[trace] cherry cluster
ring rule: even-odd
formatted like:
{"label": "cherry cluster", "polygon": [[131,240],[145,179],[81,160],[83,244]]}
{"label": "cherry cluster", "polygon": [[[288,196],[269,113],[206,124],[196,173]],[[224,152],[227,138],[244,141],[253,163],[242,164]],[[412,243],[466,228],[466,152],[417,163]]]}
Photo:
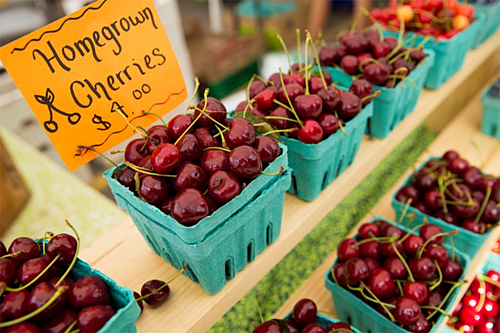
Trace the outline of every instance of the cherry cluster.
{"label": "cherry cluster", "polygon": [[422,35],[435,37],[446,40],[451,38],[461,31],[467,28],[470,24],[475,11],[473,6],[465,3],[460,4],[455,0],[409,0],[401,1],[391,0],[389,6],[383,9],[377,8],[373,9],[370,14],[372,20],[380,22],[384,26],[391,29],[398,30],[412,31]]}
{"label": "cherry cluster", "polygon": [[386,88],[394,88],[401,80],[405,80],[410,73],[427,57],[421,46],[415,47],[411,46],[407,47],[403,46],[403,41],[399,42],[396,38],[390,36],[383,38],[377,30],[373,29],[369,29],[362,32],[353,31],[353,30],[346,32],[341,38],[339,44],[334,46],[330,45],[324,46],[319,53],[319,59],[322,66],[339,67],[347,74],[353,76],[359,79],[364,79],[374,85]]}
{"label": "cherry cluster", "polygon": [[487,333],[494,333],[500,331],[499,311],[500,303],[500,272],[493,270],[488,270],[485,275],[478,275],[472,282],[466,294],[454,310],[452,318],[448,321],[448,325],[464,333],[474,332]]}
{"label": "cherry cluster", "polygon": [[345,333],[353,333],[351,326],[346,323],[341,322],[333,323],[326,327],[322,326],[316,322],[318,310],[316,304],[311,299],[303,299],[298,301],[294,307],[292,314],[292,318],[289,320],[283,320],[275,319],[267,321],[263,323],[254,329],[253,333],[282,333],[286,332],[295,333],[328,333],[332,332]]}
{"label": "cherry cluster", "polygon": [[[313,71],[314,62],[309,65],[306,54],[306,61],[292,64],[288,74],[284,75],[280,72],[272,74],[267,81],[256,76],[250,81],[247,90],[247,100],[240,103],[236,108],[236,112],[250,112],[261,121],[266,121],[276,128],[276,132],[285,133],[289,138],[297,139],[307,144],[316,144],[326,139],[344,126],[349,121],[358,115],[364,106],[370,102],[376,94],[372,85],[365,80],[359,80],[353,83],[348,92],[338,89],[332,82],[332,77],[328,71]],[[316,54],[316,49],[308,32],[306,42],[306,53],[309,42]],[[318,63],[317,54],[314,61]]]}
{"label": "cherry cluster", "polygon": [[382,220],[376,220],[371,223],[365,223],[359,229],[357,240],[353,238],[344,239],[338,246],[338,261],[332,269],[332,278],[335,283],[349,290],[393,322],[412,332],[430,332],[437,313],[445,313],[442,308],[454,289],[462,284],[458,281],[463,271],[462,263],[455,257],[453,247],[451,254],[443,244],[446,235],[451,236],[455,233],[444,233],[440,227],[429,223],[425,223],[416,227],[408,233],[394,225]]}
{"label": "cherry cluster", "polygon": [[143,133],[143,138],[133,140],[127,145],[124,156],[126,167],[122,168],[116,176],[118,181],[135,193],[144,201],[159,208],[164,213],[171,216],[182,225],[187,226],[194,225],[236,197],[248,183],[260,175],[265,167],[276,159],[282,152],[274,140],[266,136],[257,136],[255,128],[246,118],[229,118],[225,107],[219,100],[208,96],[206,91],[205,98],[195,106],[188,106],[195,111],[191,114],[180,114],[171,119],[168,124],[153,126]]}
{"label": "cherry cluster", "polygon": [[426,163],[424,167],[413,175],[410,183],[399,190],[396,195],[396,199],[405,205],[409,204],[426,215],[438,218],[448,223],[459,226],[474,233],[483,234],[498,223],[500,219],[500,178],[482,174],[478,168],[472,166],[455,151],[448,151],[439,159],[433,159]]}
{"label": "cherry cluster", "polygon": [[53,236],[47,232],[43,240],[50,238],[47,245],[38,243],[31,238],[21,237],[14,239],[7,250],[4,244],[0,241],[0,291],[2,295],[0,307],[0,326],[4,332],[64,332],[78,329],[82,332],[96,332],[104,326],[114,315],[116,310],[112,306],[112,297],[106,283],[100,278],[96,276],[86,276],[79,279],[71,278],[71,271],[76,261],[79,248],[79,241],[72,236],[64,233]]}

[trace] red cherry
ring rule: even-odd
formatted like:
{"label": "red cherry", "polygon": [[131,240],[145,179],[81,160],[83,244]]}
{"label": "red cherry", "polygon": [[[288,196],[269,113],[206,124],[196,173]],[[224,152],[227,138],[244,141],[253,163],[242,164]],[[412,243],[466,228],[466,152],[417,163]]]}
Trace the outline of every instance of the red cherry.
{"label": "red cherry", "polygon": [[[374,94],[375,92],[374,88],[372,84],[366,80],[362,79],[358,79],[352,83],[349,89],[349,91],[355,94],[358,98],[362,99],[366,97]],[[374,98],[368,98],[363,101],[362,104],[364,106],[370,103],[373,99]]]}
{"label": "red cherry", "polygon": [[[43,257],[31,259],[25,262],[18,268],[17,273],[17,278],[20,283],[24,285],[28,284],[30,282],[41,274],[44,269],[48,266],[49,262]],[[37,279],[38,282],[42,282],[48,280],[48,272],[47,272]]]}
{"label": "red cherry", "polygon": [[346,55],[341,59],[340,63],[340,67],[349,75],[355,75],[359,73],[359,61],[357,57],[353,55]]}
{"label": "red cherry", "polygon": [[327,332],[333,332],[346,333],[351,332],[353,331],[351,327],[351,326],[346,323],[340,322],[336,322],[338,323],[333,323],[329,325],[326,329]]}
{"label": "red cherry", "polygon": [[[144,283],[141,289],[141,294],[144,298],[144,296],[150,295],[143,300],[149,305],[156,307],[166,302],[169,297],[170,293],[170,288],[167,284],[165,287],[165,282],[158,280],[151,280]],[[162,288],[159,290],[157,289]]]}
{"label": "red cherry", "polygon": [[194,127],[190,127],[193,121],[193,119],[188,115],[181,114],[176,116],[169,121],[168,126],[167,126],[170,137],[175,141],[176,140],[189,128],[189,133],[194,131]]}
{"label": "red cherry", "polygon": [[[275,110],[271,112],[269,116],[272,117],[278,117],[282,118],[293,119],[292,116],[291,112],[284,108],[280,106],[275,109]],[[268,119],[269,123],[270,123],[278,129],[287,129],[291,127],[291,125],[290,121],[282,119],[274,119],[270,118],[271,119]]]}
{"label": "red cherry", "polygon": [[411,234],[405,239],[403,243],[404,251],[408,253],[410,255],[415,255],[420,247],[421,245],[422,247],[425,241],[420,237],[416,235]]}
{"label": "red cherry", "polygon": [[479,324],[482,318],[482,316],[480,313],[476,312],[474,308],[469,306],[464,306],[460,312],[459,315],[460,320],[464,323],[473,326]]}
{"label": "red cherry", "polygon": [[358,231],[358,236],[362,239],[375,238],[380,236],[381,235],[381,231],[379,226],[373,223],[365,223],[360,226],[360,227]]}
{"label": "red cherry", "polygon": [[97,332],[113,317],[115,313],[111,306],[107,305],[96,305],[94,306],[87,307],[78,313],[77,318],[77,323],[78,327],[82,333],[88,333]]}
{"label": "red cherry", "polygon": [[416,333],[425,333],[430,332],[430,331],[432,327],[428,320],[427,320],[425,316],[421,315],[418,320],[414,323],[409,325],[406,325],[405,328],[411,332]]}
{"label": "red cherry", "polygon": [[129,142],[126,147],[124,155],[125,160],[133,164],[138,164],[147,154],[148,156],[148,151],[146,148],[146,140],[142,139],[136,139]]}
{"label": "red cherry", "polygon": [[178,147],[172,144],[169,143],[162,145],[155,149],[151,156],[151,162],[153,167],[156,172],[164,174],[168,174],[178,167],[182,161],[182,155]]}
{"label": "red cherry", "polygon": [[323,102],[320,96],[313,94],[309,95],[302,95],[297,97],[294,101],[294,107],[296,112],[300,119],[304,120],[311,119],[317,119],[321,113],[323,106]]}
{"label": "red cherry", "polygon": [[187,188],[194,188],[204,192],[207,186],[207,176],[201,167],[195,164],[188,162],[184,162],[179,168],[177,172],[177,176],[172,183],[172,185],[177,192]]}
{"label": "red cherry", "polygon": [[256,137],[256,131],[254,127],[251,122],[244,118],[235,118],[229,127],[229,131],[225,135],[225,140],[227,144],[230,148],[235,148],[239,146],[246,145],[250,146],[254,144]]}
{"label": "red cherry", "polygon": [[258,153],[253,147],[247,145],[243,145],[235,148],[230,152],[228,156],[228,160],[229,170],[237,177],[243,180],[251,180],[259,176],[262,170],[262,162]]}
{"label": "red cherry", "polygon": [[409,200],[409,199],[413,200],[410,202],[415,203],[419,201],[420,196],[419,192],[414,186],[410,185],[406,185],[400,189],[396,195],[396,200],[406,204]]}
{"label": "red cherry", "polygon": [[340,104],[340,96],[341,94],[339,89],[333,86],[328,86],[327,89],[322,89],[317,93],[321,98],[323,102],[323,111],[326,112],[332,113],[337,110]]}
{"label": "red cherry", "polygon": [[378,85],[384,85],[389,79],[390,74],[390,70],[388,66],[387,65],[380,62],[375,62],[377,63],[372,63],[367,66],[366,67],[364,73],[365,78],[370,82],[373,84]]}
{"label": "red cherry", "polygon": [[205,196],[198,190],[190,188],[192,189],[184,189],[175,196],[172,205],[171,216],[180,223],[185,226],[191,226],[197,224],[202,219],[211,213],[209,205]]}
{"label": "red cherry", "polygon": [[343,92],[340,97],[340,103],[338,109],[338,113],[339,117],[346,121],[347,121],[353,118],[361,112],[362,106],[361,100],[357,96],[352,93],[348,92]]}
{"label": "red cherry", "polygon": [[221,146],[221,142],[214,138],[209,128],[207,127],[202,127],[204,128],[199,128],[195,130],[194,134],[197,140],[199,145],[202,150],[207,148],[210,147],[219,147]]}
{"label": "red cherry", "polygon": [[340,44],[341,45],[332,46],[328,45],[324,47],[320,50],[319,55],[320,64],[323,66],[332,66],[335,64],[339,64],[341,60],[345,55],[346,57],[346,48],[344,45]]}
{"label": "red cherry", "polygon": [[275,160],[280,154],[280,149],[276,141],[269,137],[265,136],[258,136],[255,141],[253,145],[254,148],[258,153],[263,164],[266,166]]}
{"label": "red cherry", "polygon": [[307,144],[316,144],[320,142],[322,140],[323,136],[323,131],[319,123],[314,120],[310,119],[309,119],[304,122],[304,126],[300,129],[299,128],[298,134],[299,140]]}
{"label": "red cherry", "polygon": [[77,318],[76,312],[68,308],[63,308],[56,316],[44,322],[41,326],[43,332],[55,333],[64,332],[70,327]]}
{"label": "red cherry", "polygon": [[356,258],[360,256],[360,249],[357,245],[357,240],[348,238],[349,239],[346,239],[342,240],[338,246],[337,251],[338,257],[341,262],[345,262],[353,258]]}
{"label": "red cherry", "polygon": [[408,273],[406,268],[402,261],[397,257],[392,257],[386,259],[383,264],[384,269],[386,269],[391,275],[394,279],[404,279],[407,277]]}
{"label": "red cherry", "polygon": [[164,201],[168,197],[169,191],[169,187],[166,181],[161,177],[147,175],[141,178],[140,185],[138,192],[141,199],[148,203],[155,205],[160,203]]}
{"label": "red cherry", "polygon": [[346,284],[346,282],[344,278],[344,263],[338,263],[334,266],[333,273],[335,277],[335,281],[341,286],[345,286]]}
{"label": "red cherry", "polygon": [[308,299],[302,299],[296,303],[292,312],[292,317],[294,322],[296,323],[301,327],[305,327],[311,323],[315,323],[317,314],[317,309],[316,305],[312,300]]}
{"label": "red cherry", "polygon": [[365,280],[369,277],[370,273],[369,269],[366,263],[363,259],[358,258],[354,258],[349,260],[345,263],[344,270],[344,278],[346,282],[350,285],[357,285],[361,281]]}
{"label": "red cherry", "polygon": [[456,159],[460,157],[458,153],[455,151],[451,150],[446,152],[445,152],[442,157],[442,159],[449,161]]}
{"label": "red cherry", "polygon": [[[289,84],[285,84],[285,85],[284,89],[283,87],[279,88],[278,93],[278,100],[283,103],[287,105],[289,105],[289,103],[286,95],[287,93],[291,103],[293,103],[296,98],[301,95],[304,95],[304,87],[299,84],[295,83],[291,83]],[[286,93],[285,95],[285,91],[286,89]]]}
{"label": "red cherry", "polygon": [[[199,102],[195,111],[194,115],[194,119],[198,119],[194,125],[199,128],[204,127],[208,127],[214,124],[213,119],[221,123],[226,119],[227,111],[224,105],[220,101],[213,97],[208,97],[206,101],[204,99]],[[206,103],[206,108],[203,115],[198,109],[203,110],[205,106]],[[209,115],[212,119],[208,118]]]}
{"label": "red cherry", "polygon": [[210,176],[208,183],[208,190],[210,197],[218,203],[223,205],[230,201],[241,193],[241,184],[238,180],[232,173],[224,171],[217,171]]}
{"label": "red cherry", "polygon": [[252,82],[252,83],[249,90],[250,99],[252,99],[260,93],[266,89],[266,85],[261,81],[257,81],[259,80]]}
{"label": "red cherry", "polygon": [[312,324],[307,325],[302,332],[305,333],[327,333],[321,325],[316,323],[312,323]]}
{"label": "red cherry", "polygon": [[85,276],[74,283],[70,289],[68,295],[68,301],[72,308],[76,310],[95,305],[106,305],[111,303],[111,296],[107,285],[102,279],[96,276]]}
{"label": "red cherry", "polygon": [[290,75],[285,75],[283,79],[285,86],[289,84],[293,84],[294,83],[299,85],[303,87],[305,86],[305,81],[304,77],[300,74],[288,74]]}
{"label": "red cherry", "polygon": [[261,324],[255,328],[252,332],[253,333],[283,333],[283,330],[281,326],[277,321],[273,320],[269,320]]}
{"label": "red cherry", "polygon": [[384,300],[390,298],[395,294],[396,290],[396,286],[390,273],[386,270],[382,268],[376,268],[375,270],[371,271],[370,276],[368,282],[368,287],[379,299]]}
{"label": "red cherry", "polygon": [[176,145],[180,152],[183,160],[191,162],[196,163],[198,162],[203,152],[201,147],[195,135],[188,133],[183,136],[177,143]]}
{"label": "red cherry", "polygon": [[28,313],[27,305],[30,292],[25,289],[17,292],[11,292],[7,294],[0,305],[0,313],[3,319],[13,320],[21,317]]}
{"label": "red cherry", "polygon": [[[425,224],[420,228],[419,233],[423,240],[426,241],[433,237],[434,235],[443,233],[443,231],[439,226],[432,224]],[[434,237],[430,242],[430,244],[442,244],[444,241],[444,236],[437,236],[439,237]]]}
{"label": "red cherry", "polygon": [[23,322],[18,324],[7,327],[5,330],[6,333],[36,333],[41,332],[37,325],[27,322]]}
{"label": "red cherry", "polygon": [[274,109],[277,105],[273,101],[277,99],[278,94],[277,93],[278,89],[275,87],[270,87],[256,95],[255,100],[257,104],[258,107],[262,110],[270,110]]}
{"label": "red cherry", "polygon": [[21,264],[30,259],[36,258],[41,256],[41,250],[39,245],[33,239],[25,237],[19,237],[14,239],[9,247],[8,252],[10,254],[19,253],[11,259],[14,263]]}
{"label": "red cherry", "polygon": [[224,171],[228,170],[228,162],[227,158],[228,154],[227,152],[220,150],[214,149],[212,150],[208,150],[203,153],[199,163],[204,172],[209,176],[217,171]]}
{"label": "red cherry", "polygon": [[425,281],[429,281],[433,280],[436,276],[436,267],[431,259],[423,257],[419,259],[411,259],[408,261],[408,265],[413,275],[416,280]]}
{"label": "red cherry", "polygon": [[57,255],[61,255],[57,262],[66,265],[70,264],[74,258],[77,250],[77,243],[76,239],[72,236],[66,233],[62,233],[52,237],[47,245],[46,250],[48,256],[53,260]]}
{"label": "red cherry", "polygon": [[407,282],[404,286],[403,288],[404,292],[404,296],[408,297],[414,300],[418,305],[422,306],[427,304],[429,297],[429,291],[426,284],[422,282]]}
{"label": "red cherry", "polygon": [[396,307],[394,312],[394,316],[396,320],[400,323],[404,325],[410,325],[416,323],[422,314],[420,307],[418,303],[408,297],[398,297],[396,301]]}
{"label": "red cherry", "polygon": [[170,135],[169,135],[167,126],[162,125],[157,125],[152,127],[147,130],[147,133],[150,139],[147,140],[146,147],[147,153],[150,154],[159,146],[166,143],[170,143],[171,141]]}
{"label": "red cherry", "polygon": [[[28,313],[34,312],[41,307],[46,303],[56,294],[56,290],[49,282],[43,282],[36,285],[30,293],[29,296],[27,305]],[[50,306],[34,317],[31,320],[38,322],[39,321],[44,321],[52,317],[64,307],[66,299],[68,292],[66,291],[57,298]]]}
{"label": "red cherry", "polygon": [[486,298],[483,306],[481,310],[482,315],[495,318],[498,316],[499,310],[499,306],[498,302],[491,299]]}

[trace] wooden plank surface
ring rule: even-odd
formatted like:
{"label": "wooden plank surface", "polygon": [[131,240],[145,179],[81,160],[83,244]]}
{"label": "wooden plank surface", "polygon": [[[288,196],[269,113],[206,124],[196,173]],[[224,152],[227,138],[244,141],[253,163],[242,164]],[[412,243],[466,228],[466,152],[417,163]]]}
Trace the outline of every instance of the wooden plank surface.
{"label": "wooden plank surface", "polygon": [[[171,284],[172,293],[171,298],[166,304],[155,310],[147,308],[137,322],[138,332],[147,332],[168,328],[168,332],[202,332],[207,330],[218,320],[240,299],[306,235],[352,190],[406,137],[431,114],[442,111],[440,105],[453,98],[454,91],[463,85],[482,86],[489,77],[484,77],[472,82],[469,80],[477,68],[486,65],[496,67],[499,59],[491,56],[500,52],[500,38],[491,38],[483,47],[469,54],[462,70],[439,90],[423,92],[415,110],[384,140],[378,140],[365,137],[361,145],[355,162],[313,202],[309,203],[287,194],[285,204],[281,235],[275,243],[270,246],[232,280],[228,282],[225,288],[215,296],[210,296],[201,290],[198,284],[191,282],[186,276],[182,276]],[[129,287],[134,290],[139,290],[143,282],[155,278],[166,280],[177,272],[174,268],[152,252],[129,218],[113,229],[98,238],[81,252],[81,258],[111,277],[119,284]]]}
{"label": "wooden plank surface", "polygon": [[[419,158],[418,163],[422,163],[433,155],[441,156],[446,151],[452,149],[457,151],[473,165],[480,166],[484,162],[483,171],[489,174],[500,175],[500,140],[487,136],[480,131],[480,125],[482,110],[479,93],[473,99],[460,113],[440,134],[425,153]],[[316,302],[320,310],[331,313],[336,313],[332,300],[331,295],[324,285],[324,276],[327,270],[330,269],[337,256],[335,251],[324,261],[310,277],[282,306],[274,315],[275,318],[282,318],[290,312],[297,301],[303,298],[310,298]],[[391,198],[394,192],[398,190],[413,170],[410,169],[377,204],[371,211],[375,214],[393,220],[395,219],[395,214],[391,206]],[[478,268],[483,264],[484,260],[490,252],[496,239],[500,236],[500,228],[496,228],[481,249],[476,255],[465,278],[468,282],[472,280]],[[351,232],[348,237],[355,236],[360,225],[370,220],[373,216],[368,214]],[[468,289],[468,283],[461,288],[457,303]],[[479,147],[480,155],[476,149],[475,146]]]}

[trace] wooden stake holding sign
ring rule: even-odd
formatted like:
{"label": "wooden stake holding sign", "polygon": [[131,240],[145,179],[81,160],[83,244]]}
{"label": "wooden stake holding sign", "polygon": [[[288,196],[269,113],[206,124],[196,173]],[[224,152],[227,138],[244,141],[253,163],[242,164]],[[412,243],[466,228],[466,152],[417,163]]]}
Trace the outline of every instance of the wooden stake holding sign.
{"label": "wooden stake holding sign", "polygon": [[186,86],[176,57],[152,0],[121,1],[117,0],[100,0],[5,46],[0,49],[0,58],[68,168],[73,171],[98,156],[92,150],[80,155],[78,146],[90,146],[103,153],[131,136],[135,133],[130,125],[146,127],[158,119],[152,115],[144,115],[143,111],[152,112],[163,117],[187,98]]}

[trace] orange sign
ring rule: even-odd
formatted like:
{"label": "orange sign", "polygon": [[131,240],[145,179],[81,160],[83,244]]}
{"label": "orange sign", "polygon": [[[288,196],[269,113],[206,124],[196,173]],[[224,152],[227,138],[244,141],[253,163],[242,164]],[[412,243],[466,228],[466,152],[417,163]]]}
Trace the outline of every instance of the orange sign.
{"label": "orange sign", "polygon": [[97,154],[81,147],[92,147],[101,152],[106,151],[133,135],[133,126],[146,127],[158,119],[143,112],[152,112],[163,117],[187,98],[186,86],[176,57],[152,0],[123,1],[119,0],[100,0],[74,13],[5,46],[0,49],[0,58],[68,168],[73,171],[95,158]]}

